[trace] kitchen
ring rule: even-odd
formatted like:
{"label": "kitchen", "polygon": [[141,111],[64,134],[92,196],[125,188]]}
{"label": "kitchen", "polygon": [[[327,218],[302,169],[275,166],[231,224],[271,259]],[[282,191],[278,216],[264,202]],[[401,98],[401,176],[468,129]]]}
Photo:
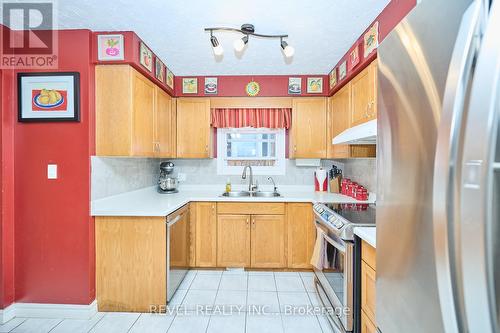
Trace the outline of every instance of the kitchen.
{"label": "kitchen", "polygon": [[[2,169],[0,299],[0,332],[447,332],[500,332],[499,242],[498,213],[498,100],[500,5],[500,1],[446,1],[384,0],[369,2],[266,3],[259,0],[242,11],[239,3],[227,2],[194,4],[122,1],[119,5],[92,1],[34,4],[2,0],[2,64],[0,68]],[[22,11],[38,13],[43,19],[23,25]],[[33,53],[39,57],[38,65],[26,61]],[[40,43],[53,47],[41,52]]]}

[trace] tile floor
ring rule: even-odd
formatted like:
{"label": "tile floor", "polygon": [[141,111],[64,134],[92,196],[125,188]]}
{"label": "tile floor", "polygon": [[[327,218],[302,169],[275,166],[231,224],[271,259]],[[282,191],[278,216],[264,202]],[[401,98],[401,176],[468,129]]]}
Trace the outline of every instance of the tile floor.
{"label": "tile floor", "polygon": [[198,333],[213,332],[222,333],[226,332],[267,333],[289,332],[328,333],[333,332],[324,316],[311,313],[291,313],[292,309],[299,312],[307,308],[319,307],[319,301],[314,289],[312,272],[261,272],[198,270],[191,270],[169,304],[170,313],[165,314],[133,313],[97,313],[91,320],[20,318],[15,318],[0,326],[0,332],[27,333],[81,333],[85,332],[100,333],[140,333],[144,332],[153,333]]}

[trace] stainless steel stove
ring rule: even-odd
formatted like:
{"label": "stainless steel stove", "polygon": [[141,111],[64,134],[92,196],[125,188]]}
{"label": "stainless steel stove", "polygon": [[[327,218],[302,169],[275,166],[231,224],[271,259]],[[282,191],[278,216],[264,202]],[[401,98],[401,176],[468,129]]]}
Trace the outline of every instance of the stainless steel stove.
{"label": "stainless steel stove", "polygon": [[322,269],[315,268],[315,285],[319,296],[325,308],[334,309],[328,316],[331,325],[342,332],[352,332],[354,328],[354,272],[355,266],[354,243],[354,227],[375,226],[375,205],[365,204],[320,204],[313,205],[316,227],[322,230],[324,235],[326,256],[325,265]]}

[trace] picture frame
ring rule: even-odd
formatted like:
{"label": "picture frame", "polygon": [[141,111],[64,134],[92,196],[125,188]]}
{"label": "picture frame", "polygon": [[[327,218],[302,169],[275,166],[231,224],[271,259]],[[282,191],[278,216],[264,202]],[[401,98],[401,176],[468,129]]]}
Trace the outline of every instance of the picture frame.
{"label": "picture frame", "polygon": [[307,80],[307,93],[322,93],[323,91],[323,78],[321,77],[308,77]]}
{"label": "picture frame", "polygon": [[161,60],[157,57],[155,59],[155,75],[156,79],[163,83],[165,83],[165,66]]}
{"label": "picture frame", "polygon": [[168,67],[166,67],[166,82],[167,86],[173,90],[174,88],[174,76],[173,71],[172,73]]}
{"label": "picture frame", "polygon": [[141,65],[146,68],[149,72],[153,72],[153,54],[151,50],[141,41],[140,44],[139,60]]}
{"label": "picture frame", "polygon": [[193,77],[189,78],[183,78],[182,81],[183,84],[182,91],[183,94],[196,94],[198,91],[198,79],[196,78],[191,78]]}
{"label": "picture frame", "polygon": [[339,69],[339,81],[343,80],[347,75],[347,61],[345,60],[340,64]]}
{"label": "picture frame", "polygon": [[378,37],[379,23],[378,21],[374,23],[364,35],[364,58],[367,58],[374,50],[378,48],[379,42]]}
{"label": "picture frame", "polygon": [[218,79],[215,77],[206,77],[205,80],[204,91],[206,95],[216,95],[218,92]]}
{"label": "picture frame", "polygon": [[62,122],[64,121],[75,122],[80,122],[80,74],[77,72],[33,72],[29,73],[17,73],[18,99],[18,122]]}
{"label": "picture frame", "polygon": [[288,94],[295,95],[301,94],[301,81],[302,81],[300,77],[290,77],[288,81]]}
{"label": "picture frame", "polygon": [[105,34],[101,35],[97,35],[98,53],[98,61],[117,61],[124,60],[124,36],[120,34]]}
{"label": "picture frame", "polygon": [[334,68],[329,74],[329,88],[331,89],[335,87],[337,83],[337,68]]}
{"label": "picture frame", "polygon": [[357,43],[355,47],[349,54],[349,68],[352,69],[359,64],[360,60],[359,53],[359,46]]}

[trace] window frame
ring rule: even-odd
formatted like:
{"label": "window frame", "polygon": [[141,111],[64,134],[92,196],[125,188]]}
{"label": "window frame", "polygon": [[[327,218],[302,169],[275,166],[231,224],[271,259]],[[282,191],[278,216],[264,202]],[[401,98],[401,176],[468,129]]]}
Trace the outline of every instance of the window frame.
{"label": "window frame", "polygon": [[[229,166],[226,161],[231,159],[236,160],[277,160],[274,166],[252,166],[253,174],[256,175],[285,175],[286,170],[285,167],[286,163],[285,148],[285,129],[280,128],[276,129],[268,128],[259,128],[246,127],[242,128],[217,128],[217,175],[241,175],[243,171],[244,166]],[[276,135],[276,158],[263,157],[251,158],[227,158],[227,134],[236,131],[241,134],[263,133]]]}

